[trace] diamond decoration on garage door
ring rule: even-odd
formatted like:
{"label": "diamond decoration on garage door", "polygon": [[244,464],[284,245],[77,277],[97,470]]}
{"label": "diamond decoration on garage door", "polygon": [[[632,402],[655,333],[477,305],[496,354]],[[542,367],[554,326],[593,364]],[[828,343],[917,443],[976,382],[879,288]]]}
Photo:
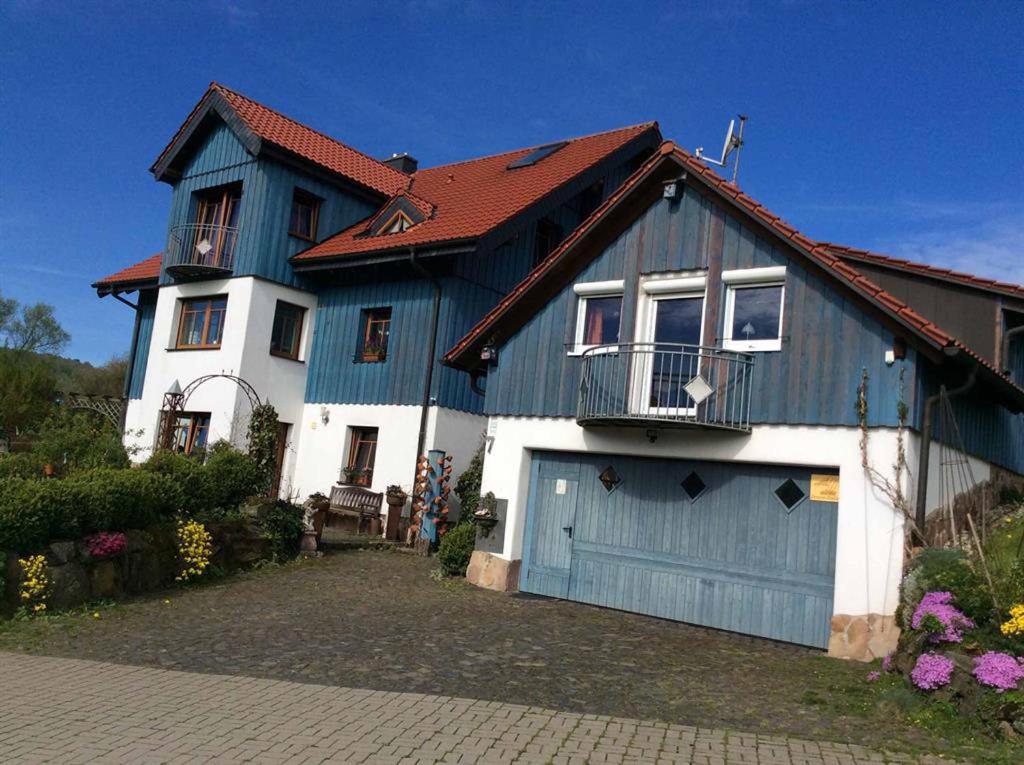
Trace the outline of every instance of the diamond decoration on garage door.
{"label": "diamond decoration on garage door", "polygon": [[622,480],[621,478],[612,466],[607,466],[599,475],[599,479],[609,493],[613,491],[621,484]]}
{"label": "diamond decoration on garage door", "polygon": [[805,499],[806,495],[802,489],[792,479],[788,479],[777,487],[774,492],[777,497],[787,509],[787,512],[790,512]]}
{"label": "diamond decoration on garage door", "polygon": [[697,500],[707,489],[707,485],[695,471],[691,471],[690,473],[680,484],[684,491],[692,502]]}

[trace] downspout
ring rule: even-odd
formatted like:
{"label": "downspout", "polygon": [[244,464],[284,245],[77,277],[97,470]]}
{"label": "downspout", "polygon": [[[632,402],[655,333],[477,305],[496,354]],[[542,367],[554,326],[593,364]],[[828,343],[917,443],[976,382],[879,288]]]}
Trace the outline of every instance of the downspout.
{"label": "downspout", "polygon": [[430,282],[434,290],[434,295],[429,334],[430,339],[426,361],[424,384],[421,403],[420,423],[417,446],[416,457],[417,463],[425,448],[435,355],[442,287],[436,277],[416,259],[415,249],[409,249],[409,262],[414,269]]}
{"label": "downspout", "polygon": [[[129,355],[123,388],[123,396],[126,400],[129,396],[134,372],[134,365],[136,357],[136,351],[141,321],[141,315],[140,304],[136,303],[132,303],[116,293],[111,293],[115,299],[123,303],[134,310],[135,314],[135,318]],[[140,302],[141,304],[141,291],[140,293]]]}
{"label": "downspout", "polygon": [[[930,396],[924,402],[921,431],[921,453],[919,459],[916,495],[915,500],[915,521],[919,537],[923,538],[927,509],[926,500],[929,467],[930,459],[930,449],[932,438],[932,418],[934,406],[943,394],[943,386],[938,393]],[[968,391],[975,384],[977,375],[977,366],[973,366],[965,383],[945,393],[947,398],[952,398]]]}
{"label": "downspout", "polygon": [[1009,376],[1013,371],[1009,364],[1010,342],[1014,336],[1024,332],[1024,325],[1022,325],[1008,330],[1003,334],[1001,346],[1000,361],[1004,373]]}

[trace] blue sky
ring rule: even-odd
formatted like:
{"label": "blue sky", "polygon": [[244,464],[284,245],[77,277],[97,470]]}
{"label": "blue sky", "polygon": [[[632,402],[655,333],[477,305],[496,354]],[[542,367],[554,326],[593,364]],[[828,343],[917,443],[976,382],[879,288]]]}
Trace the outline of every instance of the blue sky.
{"label": "blue sky", "polygon": [[1024,283],[1024,57],[1019,56],[1024,22],[1020,3],[677,2],[616,4],[539,2],[273,3],[221,0],[164,3],[7,1],[0,5],[0,293],[26,301],[50,301],[73,338],[66,354],[98,363],[128,348],[131,311],[109,298],[97,300],[89,282],[162,249],[171,190],[146,170],[207,86],[214,79],[377,157],[408,150],[426,166],[653,119],[682,146],[719,149],[729,117],[740,111],[750,116],[740,178],[745,190],[808,235]]}

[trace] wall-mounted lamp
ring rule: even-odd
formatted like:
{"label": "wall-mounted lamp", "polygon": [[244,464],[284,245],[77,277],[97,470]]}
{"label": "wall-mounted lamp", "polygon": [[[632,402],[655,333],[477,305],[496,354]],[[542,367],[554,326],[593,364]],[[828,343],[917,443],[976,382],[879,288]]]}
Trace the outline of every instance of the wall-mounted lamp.
{"label": "wall-mounted lamp", "polygon": [[491,365],[497,364],[498,352],[493,343],[488,343],[480,350],[480,357],[481,361],[484,361]]}
{"label": "wall-mounted lamp", "polygon": [[322,424],[326,426],[330,420],[330,414],[329,409],[325,406],[321,406],[320,411],[320,417]]}

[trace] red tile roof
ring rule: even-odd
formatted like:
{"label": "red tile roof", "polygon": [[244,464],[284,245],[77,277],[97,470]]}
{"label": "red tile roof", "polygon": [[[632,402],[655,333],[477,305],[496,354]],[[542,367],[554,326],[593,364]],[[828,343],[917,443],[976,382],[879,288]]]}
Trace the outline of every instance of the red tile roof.
{"label": "red tile roof", "polygon": [[657,124],[652,122],[569,140],[565,146],[533,165],[509,170],[508,163],[533,151],[534,147],[417,171],[408,190],[421,200],[433,206],[433,216],[401,233],[372,237],[364,236],[368,223],[363,221],[295,256],[292,261],[298,264],[320,258],[333,258],[454,241],[474,239],[486,234],[606,157],[643,136],[655,142],[659,136]]}
{"label": "red tile roof", "polygon": [[213,94],[221,96],[249,129],[259,138],[384,195],[391,196],[408,185],[409,176],[375,159],[220,84],[213,81],[200,101],[155,162],[154,167],[158,166],[173,149],[194,118]]}
{"label": "red tile roof", "polygon": [[1024,286],[1017,284],[989,279],[932,265],[893,257],[858,248],[854,248],[834,243],[823,242],[822,245],[833,254],[841,258],[875,264],[881,266],[943,280],[956,282],[970,287],[1007,294],[1012,296],[1024,298]]}
{"label": "red tile roof", "polygon": [[144,260],[103,278],[92,284],[94,288],[101,290],[117,286],[137,286],[145,282],[156,282],[159,278],[162,260],[162,253],[157,253]]}
{"label": "red tile roof", "polygon": [[986,360],[935,324],[929,321],[902,301],[888,293],[828,250],[827,246],[808,238],[731,183],[726,181],[686,151],[670,141],[665,141],[656,155],[639,169],[557,248],[499,303],[444,356],[444,363],[463,366],[472,365],[473,360],[464,356],[488,337],[497,322],[511,310],[529,288],[538,282],[587,232],[603,216],[646,177],[649,171],[667,156],[671,156],[711,188],[733,201],[811,259],[922,338],[940,350],[949,347],[964,352],[1023,396],[1024,391]]}

